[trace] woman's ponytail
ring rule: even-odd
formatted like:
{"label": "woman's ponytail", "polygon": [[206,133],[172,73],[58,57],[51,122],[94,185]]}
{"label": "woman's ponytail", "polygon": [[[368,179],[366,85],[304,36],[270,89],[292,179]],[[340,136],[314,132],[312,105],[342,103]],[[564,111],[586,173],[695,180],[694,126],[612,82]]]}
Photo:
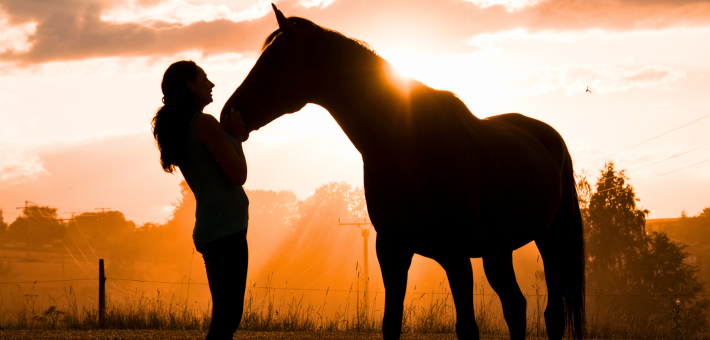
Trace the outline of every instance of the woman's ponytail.
{"label": "woman's ponytail", "polygon": [[197,112],[197,106],[192,93],[187,87],[187,81],[196,81],[197,73],[197,65],[192,61],[179,61],[174,63],[165,71],[161,85],[163,96],[162,101],[164,105],[157,111],[152,121],[152,131],[160,153],[160,163],[165,172],[173,173],[175,166],[186,163],[187,159],[186,151],[188,127],[192,118]]}

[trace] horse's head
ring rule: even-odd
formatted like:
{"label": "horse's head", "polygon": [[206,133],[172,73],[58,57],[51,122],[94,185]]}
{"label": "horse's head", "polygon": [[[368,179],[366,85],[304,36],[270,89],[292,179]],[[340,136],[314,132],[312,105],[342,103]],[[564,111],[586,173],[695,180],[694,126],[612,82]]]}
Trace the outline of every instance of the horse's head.
{"label": "horse's head", "polygon": [[236,90],[222,109],[222,114],[228,113],[232,107],[239,111],[246,127],[244,141],[248,138],[250,132],[256,130],[283,115],[301,110],[312,98],[314,84],[310,70],[314,61],[308,59],[307,54],[309,47],[307,41],[308,26],[316,25],[305,19],[299,18],[286,18],[277,8],[273,6],[279,26],[266,40],[262,54],[243,82]]}

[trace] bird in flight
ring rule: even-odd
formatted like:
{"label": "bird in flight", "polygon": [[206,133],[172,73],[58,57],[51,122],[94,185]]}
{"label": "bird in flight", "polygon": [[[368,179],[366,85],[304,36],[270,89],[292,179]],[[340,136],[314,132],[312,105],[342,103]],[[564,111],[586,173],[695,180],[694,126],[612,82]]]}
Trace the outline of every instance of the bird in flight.
{"label": "bird in flight", "polygon": [[588,85],[586,91],[587,93],[588,91],[591,95],[592,92],[588,89]]}

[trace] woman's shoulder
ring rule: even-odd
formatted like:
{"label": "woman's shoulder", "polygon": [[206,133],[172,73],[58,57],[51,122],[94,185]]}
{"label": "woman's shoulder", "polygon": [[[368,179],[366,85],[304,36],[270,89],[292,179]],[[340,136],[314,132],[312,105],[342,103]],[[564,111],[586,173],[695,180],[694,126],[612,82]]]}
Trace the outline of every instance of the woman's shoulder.
{"label": "woman's shoulder", "polygon": [[213,115],[205,113],[198,113],[195,118],[195,122],[197,123],[212,124],[214,123],[219,124],[217,120]]}
{"label": "woman's shoulder", "polygon": [[199,135],[205,135],[223,131],[222,127],[215,117],[209,114],[199,113],[195,119],[195,132]]}

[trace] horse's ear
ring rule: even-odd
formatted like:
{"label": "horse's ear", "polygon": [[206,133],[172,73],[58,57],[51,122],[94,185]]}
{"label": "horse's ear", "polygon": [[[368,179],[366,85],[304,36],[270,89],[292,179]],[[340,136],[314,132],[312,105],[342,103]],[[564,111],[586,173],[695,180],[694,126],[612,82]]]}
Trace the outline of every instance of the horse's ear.
{"label": "horse's ear", "polygon": [[272,2],[272,6],[276,16],[279,26],[279,27],[283,33],[288,34],[292,34],[292,32],[296,29],[293,25],[276,6]]}

